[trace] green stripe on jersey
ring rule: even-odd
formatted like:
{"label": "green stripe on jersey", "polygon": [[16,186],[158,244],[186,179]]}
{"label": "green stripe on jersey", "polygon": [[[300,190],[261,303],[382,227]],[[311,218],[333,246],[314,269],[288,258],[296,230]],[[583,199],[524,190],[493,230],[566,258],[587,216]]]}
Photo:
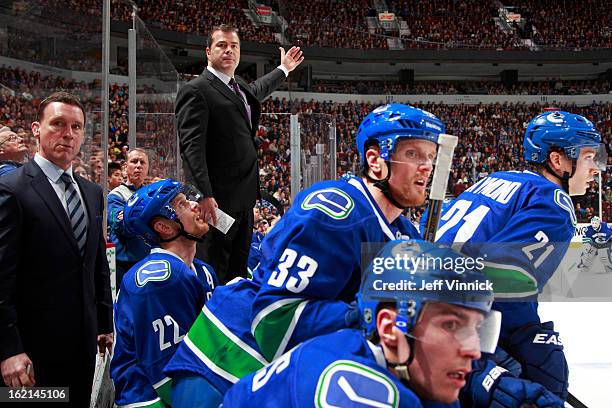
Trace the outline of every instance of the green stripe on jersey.
{"label": "green stripe on jersey", "polygon": [[286,347],[301,314],[308,301],[300,299],[282,299],[270,305],[257,314],[252,324],[251,330],[263,355],[271,361],[277,358],[285,352]]}
{"label": "green stripe on jersey", "polygon": [[153,385],[154,388],[159,397],[169,406],[171,406],[171,394],[172,380],[167,377]]}
{"label": "green stripe on jersey", "polygon": [[190,341],[205,357],[198,356],[211,370],[227,379],[234,377],[239,379],[261,368],[268,363],[258,352],[242,341],[217,319],[205,306],[192,326],[187,335]]}
{"label": "green stripe on jersey", "polygon": [[515,265],[508,265],[485,262],[485,266],[483,272],[492,283],[496,297],[522,297],[537,294],[537,280],[527,272]]}

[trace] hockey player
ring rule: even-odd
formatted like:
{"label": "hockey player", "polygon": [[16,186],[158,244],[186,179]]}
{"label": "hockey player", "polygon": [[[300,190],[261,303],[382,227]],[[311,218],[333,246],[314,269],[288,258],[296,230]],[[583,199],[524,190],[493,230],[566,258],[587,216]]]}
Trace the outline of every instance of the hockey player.
{"label": "hockey player", "polygon": [[438,136],[445,131],[444,123],[428,112],[403,104],[389,104],[377,108],[365,117],[358,129],[356,143],[363,165],[363,177],[347,175],[336,181],[327,181],[315,184],[299,194],[292,206],[262,243],[262,258],[253,279],[261,285],[253,306],[251,330],[263,355],[270,360],[278,357],[301,342],[315,336],[336,331],[350,326],[351,304],[359,287],[361,271],[361,243],[383,242],[404,237],[419,238],[418,230],[401,214],[404,208],[423,205],[426,197],[426,189],[437,151]]}
{"label": "hockey player", "polygon": [[[359,300],[359,313],[362,330],[346,329],[312,339],[287,352],[268,366],[242,379],[226,393],[223,408],[252,406],[288,408],[309,407],[387,407],[458,406],[457,397],[474,360],[478,359],[482,351],[494,350],[499,330],[499,312],[490,312],[493,295],[492,290],[381,290],[377,285],[410,281],[418,288],[441,281],[472,285],[487,280],[476,268],[456,272],[432,262],[410,270],[395,266],[381,274],[370,269],[365,272]],[[501,371],[492,384],[497,391],[491,399],[491,406],[497,406],[497,397],[517,400],[516,405],[534,403],[539,407],[562,407],[563,403],[541,385],[516,379]],[[464,265],[464,258],[452,250],[421,241],[392,241],[382,251],[384,258],[399,255],[445,259]],[[512,393],[508,397],[500,389]]]}
{"label": "hockey player", "polygon": [[590,271],[594,260],[598,255],[603,268],[603,272],[612,273],[612,229],[606,222],[602,222],[599,217],[595,216],[591,218],[591,225],[587,229],[585,233],[585,243],[587,246],[581,255],[581,260],[578,268],[586,271]]}
{"label": "hockey player", "polygon": [[[565,400],[567,396],[568,369],[561,342],[552,322],[542,323],[539,319],[535,297],[557,268],[567,249],[575,230],[576,217],[570,195],[583,195],[589,183],[600,170],[604,170],[607,161],[605,148],[601,143],[601,136],[590,121],[579,115],[561,111],[540,113],[529,124],[524,135],[524,153],[526,161],[533,164],[533,171],[514,171],[494,173],[475,184],[462,193],[443,214],[437,236],[437,242],[454,243],[461,247],[463,253],[473,256],[487,254],[486,274],[496,282],[496,295],[515,299],[523,297],[522,302],[496,302],[493,308],[503,313],[500,346],[520,363],[523,377],[540,383]],[[474,387],[466,393],[477,393],[485,390],[475,380]]]}
{"label": "hockey player", "polygon": [[124,207],[124,223],[131,233],[158,247],[152,249],[150,254],[131,268],[126,274],[122,282],[115,307],[115,331],[116,341],[111,364],[111,376],[114,382],[116,403],[120,406],[159,407],[170,406],[170,381],[163,374],[162,370],[176,349],[198,314],[200,309],[218,283],[216,276],[210,266],[194,258],[197,243],[208,232],[209,226],[201,217],[197,202],[199,193],[191,187],[170,179],[166,179],[141,188],[132,195]]}
{"label": "hockey player", "polygon": [[[437,134],[444,132],[444,125],[431,114],[405,105],[394,104],[380,107],[366,117],[360,127],[356,143],[367,170],[363,179],[348,175],[340,180],[319,183],[299,194],[292,207],[266,236],[261,245],[262,261],[254,271],[253,281],[240,280],[218,288],[211,300],[204,308],[175,355],[165,369],[173,379],[173,407],[215,406],[230,386],[244,376],[262,367],[285,350],[311,337],[348,327],[356,314],[349,304],[354,299],[359,286],[361,271],[361,242],[385,242],[401,236],[418,237],[416,229],[400,215],[402,206],[420,205],[425,200],[425,189],[436,153]],[[266,287],[260,293],[262,306],[272,301],[273,307],[288,305],[261,320],[265,326],[254,333],[259,336],[257,343],[252,334],[251,308],[263,281]],[[285,341],[279,342],[295,314],[296,324],[291,324]],[[289,286],[279,285],[285,279]]]}

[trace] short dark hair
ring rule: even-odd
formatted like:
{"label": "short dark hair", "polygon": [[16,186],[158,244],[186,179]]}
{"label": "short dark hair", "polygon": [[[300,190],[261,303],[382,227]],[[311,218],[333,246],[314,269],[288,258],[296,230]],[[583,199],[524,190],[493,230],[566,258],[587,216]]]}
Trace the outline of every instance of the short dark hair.
{"label": "short dark hair", "polygon": [[50,95],[41,101],[37,108],[36,117],[37,122],[43,120],[43,114],[46,107],[50,104],[54,102],[58,102],[63,103],[70,105],[79,107],[83,114],[85,124],[86,120],[86,116],[84,107],[80,100],[77,96],[70,93],[61,91],[62,92],[55,92]]}
{"label": "short dark hair", "polygon": [[108,165],[108,174],[112,174],[115,170],[121,170],[122,168],[121,164],[118,162],[110,162]]}
{"label": "short dark hair", "polygon": [[227,24],[223,24],[215,26],[209,32],[209,34],[207,40],[207,46],[209,49],[212,45],[213,41],[213,34],[217,31],[221,31],[226,33],[231,32],[236,33],[238,36],[238,29],[234,26]]}

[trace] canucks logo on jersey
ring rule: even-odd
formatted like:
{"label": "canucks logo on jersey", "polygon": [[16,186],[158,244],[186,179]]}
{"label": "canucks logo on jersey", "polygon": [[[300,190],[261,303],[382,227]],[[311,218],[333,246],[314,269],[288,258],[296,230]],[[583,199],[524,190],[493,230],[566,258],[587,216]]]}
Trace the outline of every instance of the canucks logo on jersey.
{"label": "canucks logo on jersey", "polygon": [[303,200],[301,207],[306,210],[316,209],[335,219],[341,220],[346,218],[351,212],[354,207],[354,203],[351,197],[343,191],[337,188],[325,188],[311,193]]}
{"label": "canucks logo on jersey", "polygon": [[135,275],[136,283],[139,288],[145,285],[150,281],[164,281],[170,277],[170,263],[166,260],[154,260],[145,263],[144,265],[139,268]]}

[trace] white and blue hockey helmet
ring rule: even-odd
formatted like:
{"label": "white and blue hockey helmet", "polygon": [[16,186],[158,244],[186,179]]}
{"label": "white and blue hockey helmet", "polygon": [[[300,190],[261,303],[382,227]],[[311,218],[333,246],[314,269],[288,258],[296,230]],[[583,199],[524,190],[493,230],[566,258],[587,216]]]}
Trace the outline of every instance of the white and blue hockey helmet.
{"label": "white and blue hockey helmet", "polygon": [[388,304],[394,304],[397,312],[396,327],[409,337],[413,336],[413,330],[428,303],[445,303],[480,312],[483,319],[475,325],[466,321],[455,321],[452,334],[458,342],[471,341],[478,335],[480,351],[490,353],[494,352],[498,339],[501,326],[501,314],[491,309],[495,293],[486,285],[487,279],[474,259],[466,257],[444,245],[417,240],[408,241],[391,241],[376,255],[363,274],[358,300],[361,326],[367,336],[372,337],[377,330],[376,317],[380,308]]}
{"label": "white and blue hockey helmet", "polygon": [[595,231],[599,231],[599,230],[601,226],[601,221],[600,217],[596,216],[593,216],[590,221],[591,226],[592,226]]}

